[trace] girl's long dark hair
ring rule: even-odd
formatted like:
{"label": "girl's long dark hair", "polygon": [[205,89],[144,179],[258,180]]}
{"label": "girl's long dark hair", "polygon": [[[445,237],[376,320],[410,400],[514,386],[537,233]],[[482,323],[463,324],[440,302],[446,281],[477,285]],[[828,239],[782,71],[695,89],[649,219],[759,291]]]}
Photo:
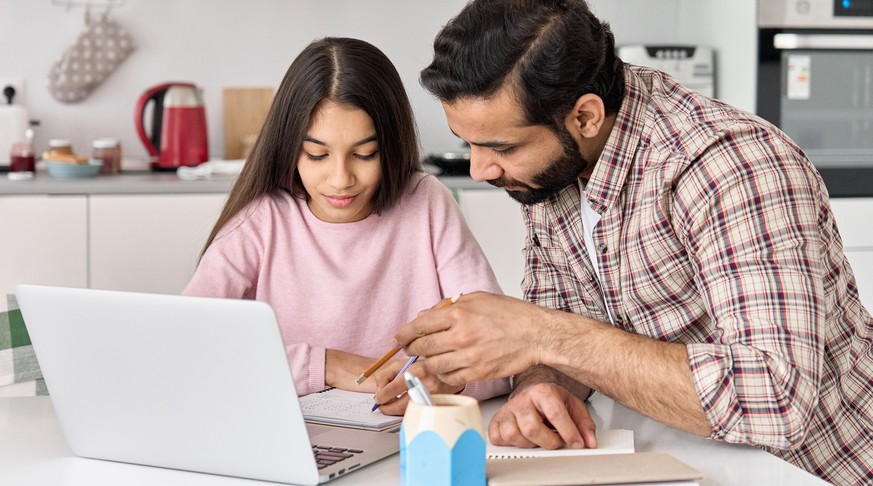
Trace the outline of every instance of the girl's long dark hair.
{"label": "girl's long dark hair", "polygon": [[322,101],[328,100],[365,111],[373,119],[380,153],[382,178],[373,199],[373,212],[378,214],[397,203],[415,172],[420,170],[419,146],[412,109],[399,75],[390,60],[375,46],[358,39],[327,37],[310,43],[293,61],[283,79],[254,146],[204,247],[204,253],[219,232],[236,214],[261,196],[290,193],[296,197],[308,198],[297,171],[297,162],[305,136],[313,116]]}

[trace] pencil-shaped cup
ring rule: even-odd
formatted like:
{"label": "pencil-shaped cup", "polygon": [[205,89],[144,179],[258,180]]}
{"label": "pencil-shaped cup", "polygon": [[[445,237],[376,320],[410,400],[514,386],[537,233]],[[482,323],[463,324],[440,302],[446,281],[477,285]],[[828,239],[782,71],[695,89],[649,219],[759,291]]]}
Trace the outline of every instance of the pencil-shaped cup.
{"label": "pencil-shaped cup", "polygon": [[437,394],[433,396],[434,407],[409,402],[401,425],[400,444],[401,484],[407,486],[484,486],[486,482],[486,449],[482,416],[476,399],[466,396]]}

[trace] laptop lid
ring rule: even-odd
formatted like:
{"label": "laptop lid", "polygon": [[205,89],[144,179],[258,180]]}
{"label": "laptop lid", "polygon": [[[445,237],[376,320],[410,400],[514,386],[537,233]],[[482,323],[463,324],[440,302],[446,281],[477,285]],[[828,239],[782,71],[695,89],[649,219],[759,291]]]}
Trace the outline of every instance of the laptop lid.
{"label": "laptop lid", "polygon": [[[21,284],[16,289],[19,305],[66,441],[77,456],[297,484],[317,484],[320,478],[273,309],[265,302],[54,287]],[[381,433],[394,450],[382,451],[380,457],[397,451],[398,438]],[[352,433],[375,434],[348,430]]]}

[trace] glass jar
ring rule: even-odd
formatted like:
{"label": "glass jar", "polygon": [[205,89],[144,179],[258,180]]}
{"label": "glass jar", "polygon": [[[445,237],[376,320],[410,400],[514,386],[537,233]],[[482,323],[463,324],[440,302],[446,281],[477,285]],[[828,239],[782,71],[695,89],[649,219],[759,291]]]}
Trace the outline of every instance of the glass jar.
{"label": "glass jar", "polygon": [[24,142],[13,143],[10,153],[10,164],[8,176],[9,179],[18,180],[30,179],[34,176],[35,170],[35,154],[31,144]]}
{"label": "glass jar", "polygon": [[52,139],[48,141],[49,151],[60,154],[72,155],[73,153],[71,141],[67,139]]}
{"label": "glass jar", "polygon": [[102,166],[100,172],[102,174],[114,174],[120,172],[121,158],[121,149],[118,140],[109,138],[101,138],[93,141],[93,149],[92,158],[102,161]]}

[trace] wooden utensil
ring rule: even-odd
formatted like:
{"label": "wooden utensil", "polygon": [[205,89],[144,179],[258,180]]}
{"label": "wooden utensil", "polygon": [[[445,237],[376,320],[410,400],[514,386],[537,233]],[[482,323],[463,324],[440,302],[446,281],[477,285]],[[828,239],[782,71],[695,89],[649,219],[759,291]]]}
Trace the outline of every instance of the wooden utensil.
{"label": "wooden utensil", "polygon": [[224,124],[224,158],[229,160],[245,158],[250,147],[261,128],[274,96],[274,89],[270,87],[229,87],[223,89],[222,95]]}

